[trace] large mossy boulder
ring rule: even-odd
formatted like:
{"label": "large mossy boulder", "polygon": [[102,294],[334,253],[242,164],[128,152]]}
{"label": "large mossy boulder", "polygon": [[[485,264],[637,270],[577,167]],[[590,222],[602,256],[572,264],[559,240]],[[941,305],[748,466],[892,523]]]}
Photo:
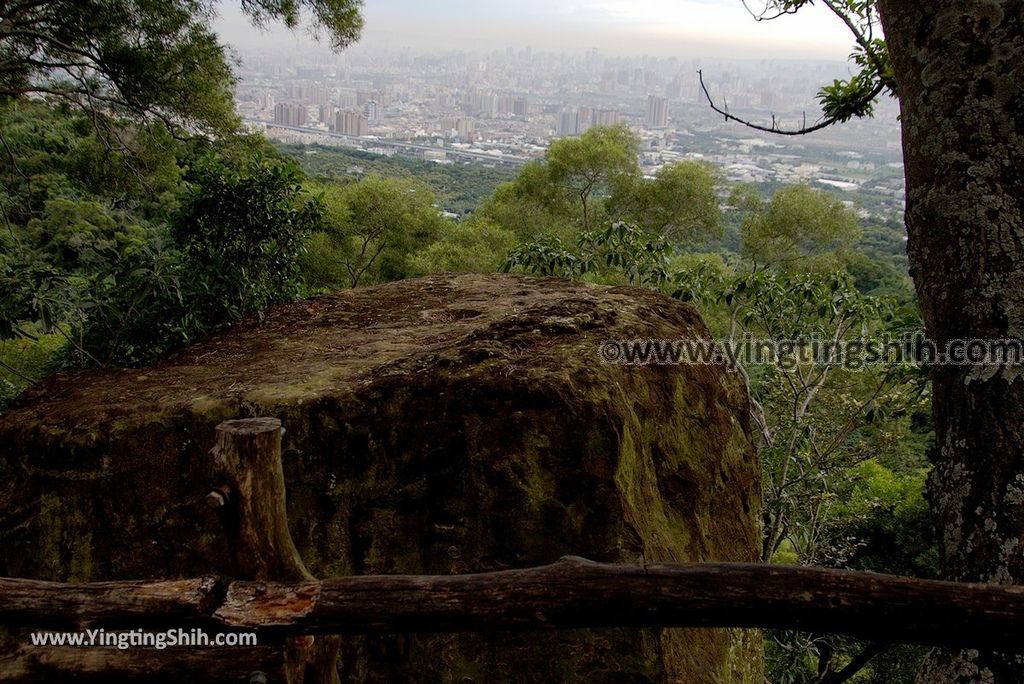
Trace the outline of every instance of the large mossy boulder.
{"label": "large mossy boulder", "polygon": [[[334,294],[271,309],[262,320],[231,325],[152,369],[78,372],[55,376],[28,392],[0,420],[0,575],[71,581],[233,574],[216,515],[202,503],[213,481],[210,449],[216,423],[240,416],[273,415],[286,427],[284,462],[291,532],[308,567],[318,576],[378,573],[461,573],[540,565],[570,554],[606,562],[679,561],[755,561],[758,547],[759,470],[748,436],[744,387],[734,374],[714,366],[625,366],[602,363],[597,352],[602,340],[709,337],[693,308],[647,291],[514,276],[435,276]],[[610,629],[545,633],[347,638],[342,656],[343,680],[365,682],[761,682],[759,637],[750,631]]]}

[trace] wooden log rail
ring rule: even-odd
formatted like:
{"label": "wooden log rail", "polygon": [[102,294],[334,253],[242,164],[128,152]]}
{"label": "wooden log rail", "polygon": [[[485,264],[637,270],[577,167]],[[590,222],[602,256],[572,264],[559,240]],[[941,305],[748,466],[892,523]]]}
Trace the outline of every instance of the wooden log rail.
{"label": "wooden log rail", "polygon": [[288,530],[281,456],[282,423],[273,417],[228,421],[217,426],[213,462],[216,477],[205,500],[219,511],[222,532],[235,569],[235,579],[208,577],[168,581],[123,581],[70,584],[0,578],[0,625],[18,630],[152,630],[202,628],[208,631],[253,631],[260,635],[258,646],[232,649],[118,651],[109,648],[23,647],[0,657],[0,683],[49,681],[74,677],[77,681],[144,680],[149,684],[166,681],[233,681],[336,684],[339,635],[389,632],[416,633],[610,627],[745,627],[780,628],[849,635],[879,643],[898,642],[957,647],[984,647],[1024,653],[1024,587],[950,583],[838,570],[746,564],[606,565],[570,556],[543,567],[454,576],[357,576],[316,580],[304,566]]}
{"label": "wooden log rail", "polygon": [[598,627],[747,627],[780,628],[844,634],[872,640],[961,647],[992,647],[1024,652],[1024,587],[941,582],[850,571],[748,564],[607,565],[569,556],[548,566],[488,573],[445,576],[360,576],[286,583],[200,579],[154,582],[109,582],[73,585],[18,579],[0,579],[0,622],[9,625],[173,628],[201,627],[225,630],[253,630],[271,639],[286,635],[398,632],[420,633]]}

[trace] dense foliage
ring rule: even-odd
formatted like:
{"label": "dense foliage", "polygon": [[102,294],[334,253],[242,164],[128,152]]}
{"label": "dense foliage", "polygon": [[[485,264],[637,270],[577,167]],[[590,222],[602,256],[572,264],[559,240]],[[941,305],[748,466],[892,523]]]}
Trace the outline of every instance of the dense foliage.
{"label": "dense foliage", "polygon": [[514,178],[517,172],[508,166],[491,166],[476,162],[439,163],[400,155],[387,156],[350,148],[277,143],[276,147],[282,155],[296,158],[308,175],[325,184],[338,185],[354,182],[371,175],[393,178],[416,180],[428,186],[433,192],[440,207],[447,211],[461,216],[471,214],[492,194],[497,186]]}
{"label": "dense foliage", "polygon": [[[0,127],[11,153],[2,163],[4,232],[0,236],[0,363],[4,363],[0,402],[33,380],[67,365],[136,365],[154,362],[211,329],[296,297],[436,272],[515,270],[655,289],[697,305],[718,338],[737,350],[809,336],[829,340],[851,340],[919,327],[892,225],[862,225],[853,211],[826,192],[802,186],[783,187],[768,196],[750,187],[728,188],[710,166],[686,162],[668,166],[647,179],[640,173],[635,139],[625,128],[593,128],[579,138],[559,141],[546,156],[495,188],[476,210],[453,220],[440,207],[446,192],[436,184],[459,179],[452,168],[431,166],[419,180],[415,165],[369,164],[354,174],[329,162],[344,158],[325,148],[299,158],[315,179],[259,138],[229,135],[216,142],[177,140],[164,129],[117,121],[124,145],[112,149],[87,119],[66,108],[22,100],[0,112]],[[935,574],[936,555],[923,494],[929,436],[928,385],[916,367],[896,362],[854,367],[833,358],[779,358],[752,364],[739,355],[734,368],[749,385],[751,416],[764,469],[764,561],[858,568],[927,576]],[[829,636],[777,631],[766,638],[773,682],[813,682],[823,667],[835,670],[856,657],[863,644]],[[912,668],[921,651],[903,647],[877,655],[859,675],[866,683]]]}
{"label": "dense foliage", "polygon": [[[15,161],[4,164],[6,233],[0,239],[0,289],[5,305],[0,311],[0,332],[6,338],[38,339],[40,335],[55,335],[66,341],[64,364],[134,364],[152,362],[213,326],[262,309],[265,305],[295,296],[299,290],[298,258],[305,234],[320,222],[319,202],[303,193],[295,163],[250,155],[252,141],[238,140],[231,146],[183,145],[153,131],[125,126],[125,133],[138,138],[150,157],[137,159],[135,167],[119,168],[105,164],[106,152],[83,117],[35,104],[7,114],[2,123]],[[239,155],[249,160],[242,165],[233,160]]]}
{"label": "dense foliage", "polygon": [[[904,273],[857,250],[861,229],[857,215],[826,192],[793,185],[764,198],[752,188],[736,188],[730,198],[729,220],[737,227],[737,251],[695,252],[701,234],[713,234],[718,217],[712,211],[684,233],[662,230],[648,222],[614,222],[592,231],[576,220],[574,238],[561,227],[534,235],[511,251],[502,268],[608,283],[623,283],[655,289],[698,306],[722,346],[732,350],[730,367],[746,381],[751,398],[750,412],[764,471],[763,561],[865,569],[934,577],[939,563],[923,494],[931,432],[928,382],[921,369],[901,358],[871,362],[830,352],[814,355],[813,343],[895,338],[921,327]],[[819,682],[823,672],[836,672],[857,659],[861,682],[908,681],[924,651],[907,647],[883,649],[828,635],[771,631],[766,639],[771,682]],[[545,197],[540,165],[523,173],[536,196]],[[700,175],[688,185],[700,187]],[[768,349],[759,359],[753,351]]]}
{"label": "dense foliage", "polygon": [[321,208],[319,199],[302,198],[301,174],[293,162],[267,163],[262,157],[255,157],[240,169],[233,169],[215,158],[202,160],[190,175],[192,181],[181,211],[173,219],[173,236],[190,268],[194,282],[190,294],[203,296],[190,306],[209,312],[201,315],[212,320],[230,320],[258,311],[272,303],[293,298],[299,294],[300,271],[298,261],[307,235],[321,224]]}
{"label": "dense foliage", "polygon": [[636,136],[623,125],[608,127],[594,126],[577,138],[563,138],[553,143],[544,160],[528,164],[515,179],[498,187],[478,212],[524,239],[548,234],[568,240],[578,231],[589,232],[617,220],[627,220],[642,227],[653,236],[670,238],[681,245],[721,234],[719,201],[716,193],[717,177],[709,166],[693,162],[681,162],[664,167],[653,179],[644,178],[640,170]]}

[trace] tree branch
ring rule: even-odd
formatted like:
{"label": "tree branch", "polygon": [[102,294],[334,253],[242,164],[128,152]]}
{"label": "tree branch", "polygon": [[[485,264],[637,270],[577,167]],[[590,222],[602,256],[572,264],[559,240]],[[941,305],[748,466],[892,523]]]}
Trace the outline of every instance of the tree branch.
{"label": "tree branch", "polygon": [[873,643],[868,645],[859,653],[844,667],[840,670],[835,672],[829,672],[818,681],[817,684],[844,684],[850,680],[866,666],[872,659],[888,650],[891,646],[884,644]]}
{"label": "tree branch", "polygon": [[35,385],[37,381],[24,374],[14,367],[0,359],[0,368],[2,368],[8,372],[31,385]]}
{"label": "tree branch", "polygon": [[[715,112],[725,117],[726,121],[734,121],[752,129],[773,134],[788,136],[797,136],[809,134],[842,122],[836,117],[825,117],[820,119],[814,124],[810,126],[804,125],[798,129],[781,129],[773,114],[771,124],[766,126],[746,120],[731,114],[724,108],[717,105],[711,95],[705,83],[702,70],[698,70],[700,85],[710,107]],[[858,102],[862,104],[870,103],[880,95],[885,89],[885,84],[881,81],[866,95]]]}

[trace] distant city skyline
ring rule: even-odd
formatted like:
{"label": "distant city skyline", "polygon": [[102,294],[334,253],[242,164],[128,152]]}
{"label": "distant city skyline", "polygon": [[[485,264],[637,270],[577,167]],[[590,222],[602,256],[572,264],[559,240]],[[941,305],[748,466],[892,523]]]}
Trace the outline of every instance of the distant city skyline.
{"label": "distant city skyline", "polygon": [[[758,134],[713,112],[704,90],[730,111],[753,122],[775,122],[788,130],[820,118],[820,86],[850,74],[848,39],[840,22],[813,6],[810,12],[774,22],[756,22],[738,0],[646,0],[640,10],[635,0],[524,0],[513,2],[453,0],[426,8],[409,0],[366,0],[364,36],[356,46],[334,57],[304,31],[255,31],[242,13],[223,4],[222,39],[238,49],[236,108],[245,123],[277,143],[349,148],[378,158],[396,155],[442,164],[475,163],[513,168],[543,157],[555,139],[582,135],[595,126],[625,125],[637,136],[640,168],[648,177],[684,160],[714,163],[729,183],[777,184],[808,183],[836,191],[865,218],[897,216],[903,209],[904,190],[897,104],[888,98],[878,102],[878,119],[858,119],[800,140]],[[546,39],[553,32],[561,33],[558,41]],[[457,214],[467,207],[445,207]]]}
{"label": "distant city skyline", "polygon": [[[846,28],[824,6],[809,6],[796,15],[769,22],[756,22],[739,0],[518,0],[449,0],[430,4],[417,0],[367,0],[364,6],[365,28],[357,47],[424,50],[448,49],[485,51],[530,45],[536,50],[573,52],[595,48],[607,54],[635,54],[724,57],[752,59],[816,59],[845,61],[851,49],[852,40]],[[222,40],[242,49],[262,46],[303,50],[324,50],[301,28],[293,32],[278,26],[266,32],[252,26],[234,0],[222,2],[215,26]],[[765,0],[749,0],[754,7]]]}

